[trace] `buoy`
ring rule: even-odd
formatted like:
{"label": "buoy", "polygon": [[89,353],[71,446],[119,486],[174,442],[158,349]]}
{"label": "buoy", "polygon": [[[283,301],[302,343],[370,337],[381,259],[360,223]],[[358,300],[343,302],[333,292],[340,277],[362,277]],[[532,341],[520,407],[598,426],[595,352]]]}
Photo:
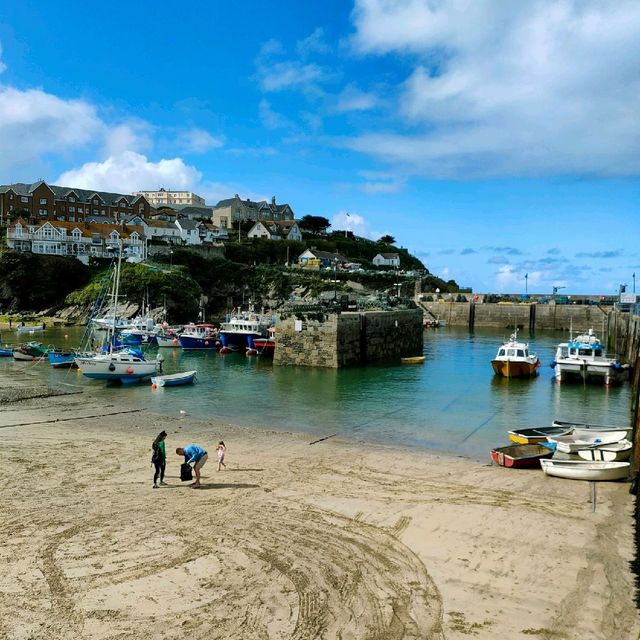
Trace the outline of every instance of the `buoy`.
{"label": "buoy", "polygon": [[157,386],[154,382],[151,386],[153,390],[157,389]]}
{"label": "buoy", "polygon": [[207,341],[205,341],[204,344],[205,347],[208,347],[209,346],[209,342]]}
{"label": "buoy", "polygon": [[173,338],[172,343],[175,344],[173,345],[178,344],[178,340],[177,338]]}
{"label": "buoy", "polygon": [[69,339],[68,338],[68,334],[65,334],[64,337],[65,340]]}
{"label": "buoy", "polygon": [[132,367],[128,367],[126,370],[126,373],[131,374],[135,373],[134,372],[134,369]]}

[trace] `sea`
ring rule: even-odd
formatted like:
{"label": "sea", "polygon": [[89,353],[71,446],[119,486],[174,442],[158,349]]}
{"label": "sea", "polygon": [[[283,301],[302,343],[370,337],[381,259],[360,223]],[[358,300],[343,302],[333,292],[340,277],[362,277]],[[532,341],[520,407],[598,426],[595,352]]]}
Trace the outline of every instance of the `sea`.
{"label": "sea", "polygon": [[[632,394],[628,382],[616,388],[555,382],[552,366],[556,344],[569,337],[561,332],[538,332],[534,335],[518,334],[541,359],[540,375],[530,381],[495,377],[490,362],[510,332],[486,329],[470,332],[465,328],[443,327],[424,331],[424,362],[420,364],[382,363],[340,370],[274,366],[270,359],[234,354],[160,349],[164,358],[164,374],[197,369],[195,385],[153,389],[149,381],[126,387],[84,378],[77,369],[57,370],[47,362],[15,362],[10,358],[0,358],[0,380],[18,380],[26,384],[61,385],[88,391],[111,406],[121,400],[126,406],[143,407],[162,415],[191,417],[253,427],[308,433],[310,440],[336,436],[351,440],[404,446],[481,459],[487,458],[490,448],[508,444],[507,433],[511,429],[550,425],[554,419],[629,426]],[[2,339],[7,343],[33,339],[48,345],[73,348],[80,344],[83,327],[56,327],[20,338],[14,332],[3,332]],[[150,347],[146,357],[156,357],[157,348]]]}

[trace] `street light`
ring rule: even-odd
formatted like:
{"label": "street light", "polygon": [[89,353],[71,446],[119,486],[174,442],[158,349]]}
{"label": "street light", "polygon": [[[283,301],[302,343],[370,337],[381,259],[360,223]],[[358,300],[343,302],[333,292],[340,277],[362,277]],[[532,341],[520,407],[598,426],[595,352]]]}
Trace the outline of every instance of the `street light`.
{"label": "street light", "polygon": [[173,250],[170,250],[170,271],[172,268],[172,264]]}
{"label": "street light", "polygon": [[525,277],[525,295],[528,295],[528,273],[526,273],[524,279]]}

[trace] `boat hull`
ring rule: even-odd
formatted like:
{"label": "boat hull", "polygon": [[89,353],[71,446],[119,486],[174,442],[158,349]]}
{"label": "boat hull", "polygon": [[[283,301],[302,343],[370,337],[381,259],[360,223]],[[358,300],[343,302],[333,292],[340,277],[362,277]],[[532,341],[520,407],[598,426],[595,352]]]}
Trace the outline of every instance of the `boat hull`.
{"label": "boat hull", "polygon": [[628,365],[621,365],[616,362],[596,362],[569,360],[567,361],[557,361],[555,365],[555,376],[557,381],[562,382],[578,382],[600,384],[607,386],[614,386],[622,384],[629,378],[629,369]]}
{"label": "boat hull", "polygon": [[543,470],[546,475],[576,480],[599,481],[607,481],[624,480],[628,478],[630,467],[630,462],[600,462],[576,461],[564,460],[560,461],[554,460],[541,460],[541,465]]}
{"label": "boat hull", "polygon": [[401,358],[401,363],[406,364],[420,364],[425,362],[426,358],[423,354],[422,356],[404,357]]}
{"label": "boat hull", "polygon": [[528,378],[535,377],[538,373],[538,365],[534,363],[519,361],[500,360],[496,359],[491,361],[492,367],[495,374],[507,378]]}
{"label": "boat hull", "polygon": [[625,461],[630,458],[632,450],[632,443],[626,440],[610,445],[606,445],[578,451],[577,453],[580,458],[591,461]]}
{"label": "boat hull", "polygon": [[179,335],[179,344],[183,350],[214,350],[218,348],[216,337],[208,337],[204,338],[200,337],[184,335]]}
{"label": "boat hull", "polygon": [[77,366],[75,362],[76,354],[72,352],[65,353],[55,352],[49,352],[47,356],[52,367],[57,368],[72,368]]}
{"label": "boat hull", "polygon": [[583,438],[580,434],[572,433],[566,436],[549,437],[549,441],[556,444],[558,451],[571,454],[576,453],[581,450],[619,442],[627,436],[627,431],[620,431],[603,433],[591,432],[588,438]]}
{"label": "boat hull", "polygon": [[80,357],[76,358],[76,364],[84,376],[91,379],[103,380],[120,382],[124,384],[130,384],[150,377],[157,373],[157,363],[145,361],[123,361],[115,357],[103,356],[97,356],[92,358]]}
{"label": "boat hull", "polygon": [[151,378],[152,384],[161,387],[179,386],[181,385],[192,384],[195,380],[197,372],[195,371],[191,371],[187,372],[175,374],[170,374],[162,376],[155,376]]}
{"label": "boat hull", "polygon": [[547,447],[537,444],[525,444],[521,445],[515,445],[497,448],[492,450],[490,454],[493,462],[501,466],[512,468],[535,468],[540,466],[540,460],[551,458],[554,454],[553,448]]}

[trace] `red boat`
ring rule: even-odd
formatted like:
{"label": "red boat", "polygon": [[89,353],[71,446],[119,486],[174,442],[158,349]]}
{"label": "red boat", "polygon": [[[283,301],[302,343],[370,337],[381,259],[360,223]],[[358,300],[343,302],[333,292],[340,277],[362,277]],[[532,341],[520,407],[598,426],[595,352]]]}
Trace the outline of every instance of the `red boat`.
{"label": "red boat", "polygon": [[271,327],[268,329],[269,337],[265,338],[253,338],[253,348],[248,348],[245,355],[262,355],[270,357],[273,357],[276,345],[275,332],[275,328]]}
{"label": "red boat", "polygon": [[493,462],[501,466],[516,468],[532,468],[540,466],[540,460],[551,458],[555,452],[555,448],[541,444],[520,444],[497,448],[492,450],[490,454]]}

